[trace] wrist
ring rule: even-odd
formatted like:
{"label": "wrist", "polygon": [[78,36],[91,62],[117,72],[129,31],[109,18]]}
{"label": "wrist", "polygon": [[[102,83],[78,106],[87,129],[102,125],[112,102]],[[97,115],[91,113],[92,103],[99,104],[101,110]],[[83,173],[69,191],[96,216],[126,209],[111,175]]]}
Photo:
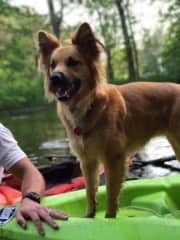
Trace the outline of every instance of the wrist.
{"label": "wrist", "polygon": [[29,192],[25,193],[22,197],[22,200],[27,199],[31,199],[29,200],[33,201],[37,203],[40,203],[41,199],[41,198],[40,194],[39,194],[35,192]]}

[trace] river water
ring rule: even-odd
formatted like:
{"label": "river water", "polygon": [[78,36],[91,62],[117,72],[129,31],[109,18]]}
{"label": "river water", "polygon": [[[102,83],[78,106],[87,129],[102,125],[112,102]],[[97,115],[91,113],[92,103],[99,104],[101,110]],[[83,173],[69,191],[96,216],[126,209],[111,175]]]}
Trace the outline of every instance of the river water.
{"label": "river water", "polygon": [[[67,159],[66,157],[58,158],[55,157],[57,156],[69,156],[70,152],[66,135],[65,130],[56,113],[56,108],[53,104],[49,108],[33,111],[9,114],[1,114],[1,122],[11,130],[22,149],[25,151],[34,163],[34,164],[38,166],[51,163],[49,159],[54,162],[58,161],[59,162]],[[178,174],[180,170],[180,163],[175,160],[174,152],[169,144],[166,139],[162,137],[158,137],[150,141],[136,156],[134,161],[130,168],[129,179],[146,178],[171,175]],[[52,159],[51,156],[55,156]]]}
{"label": "river water", "polygon": [[49,108],[41,110],[35,110],[22,113],[22,112],[18,113],[8,114],[1,114],[1,123],[2,123],[11,130],[14,136],[18,142],[21,147],[36,165],[40,165],[48,163],[46,156],[56,154],[61,155],[65,154],[69,152],[67,143],[66,138],[65,130],[57,116],[55,106],[50,106]]}

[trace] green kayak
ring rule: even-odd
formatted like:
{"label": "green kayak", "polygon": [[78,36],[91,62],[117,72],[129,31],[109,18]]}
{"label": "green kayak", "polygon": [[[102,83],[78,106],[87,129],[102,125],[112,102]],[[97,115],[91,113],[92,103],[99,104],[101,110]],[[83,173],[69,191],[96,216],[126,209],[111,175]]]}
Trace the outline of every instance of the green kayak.
{"label": "green kayak", "polygon": [[86,200],[85,195],[85,191],[81,190],[51,197],[47,197],[43,200],[43,204],[51,208],[63,211],[71,216],[68,221],[57,221],[60,227],[58,231],[52,229],[44,223],[44,227],[46,233],[44,237],[38,236],[34,226],[30,221],[28,224],[28,230],[22,230],[16,223],[15,219],[13,219],[8,223],[0,227],[0,239],[7,240],[37,240],[41,239],[48,240],[97,240],[101,239],[106,240],[152,240],[156,239],[171,240],[176,240],[180,239],[180,175],[173,176],[155,179],[128,181],[124,185],[124,189],[120,197],[121,206],[118,215],[116,219],[104,219],[105,199],[105,187],[103,186],[99,188],[98,199],[98,208],[96,218],[92,219],[86,219],[81,217],[84,213]]}

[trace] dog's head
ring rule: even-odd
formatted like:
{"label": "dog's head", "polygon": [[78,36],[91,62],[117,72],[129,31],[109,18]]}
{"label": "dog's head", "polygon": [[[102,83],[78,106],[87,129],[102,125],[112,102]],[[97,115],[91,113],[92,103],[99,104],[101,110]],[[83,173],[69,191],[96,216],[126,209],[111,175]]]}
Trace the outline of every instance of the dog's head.
{"label": "dog's head", "polygon": [[99,80],[99,70],[100,72],[99,56],[102,48],[100,43],[95,37],[88,23],[83,23],[73,35],[71,39],[71,44],[67,46],[62,46],[58,39],[50,34],[44,31],[38,31],[38,44],[40,65],[42,66],[45,74],[45,80],[46,78],[45,87],[46,93],[47,95],[52,94],[61,102],[66,102],[70,101],[74,97],[81,98],[87,95],[90,90],[94,88]]}

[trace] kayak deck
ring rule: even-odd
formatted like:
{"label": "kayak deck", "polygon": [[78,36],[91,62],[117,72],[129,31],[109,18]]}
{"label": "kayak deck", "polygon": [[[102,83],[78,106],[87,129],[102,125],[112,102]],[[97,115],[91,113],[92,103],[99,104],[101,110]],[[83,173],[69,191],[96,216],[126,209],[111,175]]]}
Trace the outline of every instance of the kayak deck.
{"label": "kayak deck", "polygon": [[[124,184],[124,188],[120,198],[121,207],[120,208],[116,219],[104,219],[105,211],[105,186],[99,187],[98,198],[98,206],[96,218],[92,219],[86,219],[81,217],[85,212],[86,199],[84,190],[81,190],[64,194],[44,198],[43,204],[51,208],[62,211],[70,215],[70,219],[67,221],[57,221],[60,227],[59,231],[52,229],[44,223],[46,235],[42,238],[46,240],[84,240],[97,240],[101,239],[106,240],[112,239],[129,240],[150,240],[160,238],[164,240],[175,239],[180,239],[180,175],[154,179],[128,181]],[[34,225],[30,222],[28,222],[28,230],[22,230],[16,223],[14,219],[6,225],[0,227],[0,235],[3,240],[37,239],[42,239],[41,237],[37,235]]]}

